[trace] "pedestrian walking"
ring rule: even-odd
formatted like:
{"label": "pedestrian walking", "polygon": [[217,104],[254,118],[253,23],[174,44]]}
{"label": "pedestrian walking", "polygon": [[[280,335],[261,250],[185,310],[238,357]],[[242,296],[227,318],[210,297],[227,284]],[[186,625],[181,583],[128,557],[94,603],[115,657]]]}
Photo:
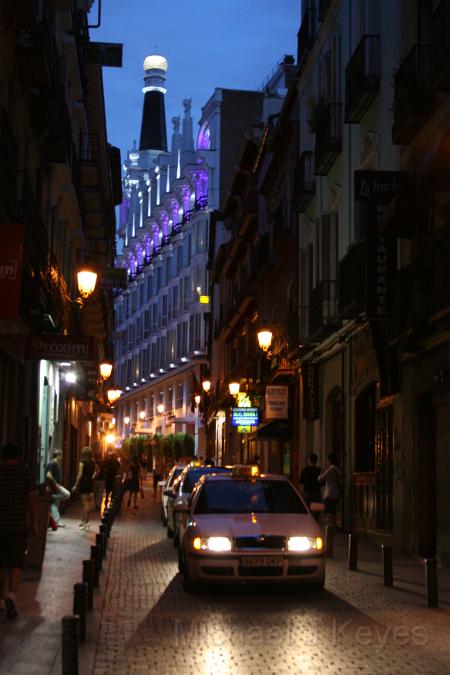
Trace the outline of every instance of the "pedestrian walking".
{"label": "pedestrian walking", "polygon": [[97,468],[95,463],[92,459],[91,449],[85,445],[81,451],[78,473],[74,487],[72,488],[72,492],[79,491],[81,499],[83,511],[82,518],[79,527],[82,531],[88,529],[90,524],[90,514],[94,506],[93,483]]}
{"label": "pedestrian walking", "polygon": [[[17,617],[16,596],[25,564],[27,539],[36,535],[36,487],[30,471],[26,468],[19,464],[19,448],[13,444],[6,444],[2,450],[2,462],[0,466],[0,611],[6,611],[7,618],[13,618]],[[8,590],[6,593],[6,582],[8,576]]]}
{"label": "pedestrian walking", "polygon": [[323,501],[325,505],[325,514],[327,514],[331,525],[335,526],[337,508],[341,495],[341,473],[337,465],[337,456],[333,453],[329,453],[328,458],[327,467],[324,472],[319,475],[318,478],[319,483],[324,484]]}
{"label": "pedestrian walking", "polygon": [[61,476],[60,465],[62,458],[62,450],[55,449],[52,458],[48,463],[46,469],[46,480],[51,492],[51,496],[52,502],[50,507],[51,517],[54,521],[54,525],[50,520],[50,526],[54,529],[65,526],[60,514],[59,507],[62,501],[64,501],[70,498],[70,491],[61,485]]}
{"label": "pedestrian walking", "polygon": [[140,491],[140,466],[138,456],[133,456],[127,467],[127,472],[123,493],[129,492],[127,504],[130,508],[132,497],[134,502],[134,508],[138,509],[137,498]]}
{"label": "pedestrian walking", "polygon": [[308,463],[301,472],[300,479],[300,483],[303,487],[303,494],[305,501],[308,506],[313,502],[321,502],[321,486],[318,480],[321,470],[317,465],[318,457],[315,453],[310,453],[308,457]]}
{"label": "pedestrian walking", "polygon": [[162,480],[164,472],[164,462],[162,457],[160,453],[157,453],[154,460],[153,473],[153,490],[155,497],[157,492],[158,482]]}

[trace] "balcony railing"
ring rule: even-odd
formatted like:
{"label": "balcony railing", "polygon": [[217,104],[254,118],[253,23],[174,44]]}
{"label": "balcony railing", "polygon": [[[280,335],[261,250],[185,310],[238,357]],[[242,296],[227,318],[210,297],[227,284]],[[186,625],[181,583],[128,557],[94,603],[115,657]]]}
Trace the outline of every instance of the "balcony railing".
{"label": "balcony railing", "polygon": [[311,291],[310,298],[310,312],[309,316],[310,320],[309,332],[311,337],[315,338],[324,336],[331,331],[335,329],[338,324],[338,301],[337,282],[333,280],[322,281]]}
{"label": "balcony railing", "polygon": [[200,195],[196,201],[195,202],[194,207],[194,211],[196,211],[204,209],[207,207],[207,195]]}
{"label": "balcony railing", "polygon": [[437,8],[433,16],[432,24],[433,38],[433,89],[437,92],[450,92],[450,0],[443,0]]}
{"label": "balcony railing", "polygon": [[316,175],[328,175],[331,168],[342,149],[342,108],[341,103],[328,103],[324,113],[320,120],[318,120],[316,131],[315,158],[315,171]]}
{"label": "balcony railing", "polygon": [[303,14],[300,29],[297,35],[298,40],[297,59],[298,66],[301,66],[308,52],[314,43],[316,35],[316,9],[312,7],[308,7]]}
{"label": "balcony railing", "polygon": [[392,139],[394,144],[408,144],[423,126],[433,111],[435,102],[432,85],[432,76],[433,72],[432,63],[432,45],[416,45],[411,50],[394,75],[394,97],[393,106],[394,116],[392,132]]}
{"label": "balcony railing", "polygon": [[17,147],[13,132],[11,128],[6,110],[0,106],[0,208],[4,207],[10,219],[14,220],[16,216],[17,198]]}
{"label": "balcony railing", "polygon": [[339,316],[343,319],[349,319],[354,317],[365,309],[366,305],[366,279],[367,257],[367,241],[361,241],[351,246],[348,252],[339,262],[339,271],[338,275],[339,289]]}
{"label": "balcony railing", "polygon": [[192,216],[195,211],[193,210],[188,210],[183,213],[182,222],[182,224],[185,224],[190,222]]}
{"label": "balcony railing", "polygon": [[259,238],[255,245],[250,248],[250,258],[249,265],[250,275],[254,278],[261,279],[264,275],[265,266],[270,263],[271,257],[270,237],[268,233]]}
{"label": "balcony railing", "polygon": [[293,189],[294,205],[297,210],[304,212],[315,195],[314,152],[308,151],[303,153],[298,160],[294,170],[294,182]]}
{"label": "balcony railing", "polygon": [[319,0],[319,21],[322,22],[324,21],[330,7],[332,3],[332,0]]}
{"label": "balcony railing", "polygon": [[358,44],[346,68],[345,123],[359,123],[378,93],[380,82],[380,40],[378,35],[365,35]]}

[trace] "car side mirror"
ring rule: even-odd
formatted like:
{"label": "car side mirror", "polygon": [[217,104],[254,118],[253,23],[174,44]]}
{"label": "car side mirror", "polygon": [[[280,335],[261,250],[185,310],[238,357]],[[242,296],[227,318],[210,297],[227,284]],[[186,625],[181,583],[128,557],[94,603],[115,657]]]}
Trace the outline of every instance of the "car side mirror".
{"label": "car side mirror", "polygon": [[309,506],[310,511],[314,513],[323,512],[325,511],[325,506],[323,503],[317,502],[311,502]]}
{"label": "car side mirror", "polygon": [[174,505],[174,512],[177,513],[185,513],[189,511],[189,507],[188,504],[180,502]]}
{"label": "car side mirror", "polygon": [[168,489],[164,489],[163,494],[168,497],[173,497],[174,495],[173,490],[170,488],[166,488]]}

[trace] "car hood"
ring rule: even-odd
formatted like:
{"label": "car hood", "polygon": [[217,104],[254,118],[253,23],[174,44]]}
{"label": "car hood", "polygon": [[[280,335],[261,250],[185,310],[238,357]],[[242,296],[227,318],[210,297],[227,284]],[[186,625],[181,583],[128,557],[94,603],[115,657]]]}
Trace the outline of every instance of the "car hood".
{"label": "car hood", "polygon": [[197,533],[203,536],[256,537],[263,535],[288,536],[321,536],[321,528],[311,515],[307,514],[224,514],[194,515],[192,523]]}

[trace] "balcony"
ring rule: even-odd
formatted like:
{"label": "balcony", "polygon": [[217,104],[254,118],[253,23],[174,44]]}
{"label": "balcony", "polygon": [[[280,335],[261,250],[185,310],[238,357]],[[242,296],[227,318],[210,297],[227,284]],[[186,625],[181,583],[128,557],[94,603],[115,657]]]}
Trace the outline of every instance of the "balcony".
{"label": "balcony", "polygon": [[380,84],[380,40],[378,35],[364,35],[354,52],[346,68],[345,117],[345,123],[359,123],[364,115],[368,110],[378,93]]}
{"label": "balcony", "polygon": [[170,244],[171,239],[171,235],[169,234],[167,235],[163,235],[161,242],[162,246],[166,246],[166,245]]}
{"label": "balcony", "polygon": [[275,248],[282,240],[287,240],[291,241],[292,227],[292,214],[291,201],[283,199],[279,203],[272,217],[273,244]]}
{"label": "balcony", "polygon": [[332,0],[319,0],[319,21],[322,22],[324,21],[332,3]]}
{"label": "balcony", "polygon": [[207,195],[200,195],[196,200],[194,206],[194,211],[197,211],[202,210],[207,208]]}
{"label": "balcony", "polygon": [[192,215],[196,212],[193,210],[188,210],[183,213],[182,222],[182,224],[186,224],[189,223],[192,217]]}
{"label": "balcony", "polygon": [[341,152],[342,146],[342,112],[340,103],[329,103],[324,106],[323,111],[318,119],[315,129],[316,136],[315,151],[315,175],[327,176],[335,161]]}
{"label": "balcony", "polygon": [[314,152],[308,151],[303,153],[298,160],[294,170],[294,179],[293,194],[294,208],[303,213],[315,195]]}
{"label": "balcony", "polygon": [[323,338],[335,330],[340,324],[338,317],[338,292],[337,281],[322,281],[311,291],[310,298],[309,321],[309,336],[314,339]]}
{"label": "balcony", "polygon": [[43,21],[35,26],[21,27],[17,30],[16,41],[15,64],[17,76],[22,86],[35,89],[46,88],[51,88],[55,80],[55,75],[58,69],[58,54],[55,41],[51,38],[46,25]]}
{"label": "balcony", "polygon": [[270,238],[269,234],[265,234],[258,239],[255,245],[251,247],[249,265],[250,273],[253,278],[260,280],[264,277],[265,270],[271,261],[271,253]]}
{"label": "balcony", "polygon": [[392,140],[394,144],[408,144],[421,129],[432,113],[434,108],[435,102],[432,85],[433,70],[432,65],[433,49],[431,45],[415,45],[394,75],[394,96],[393,105],[394,117],[392,131]]}
{"label": "balcony", "polygon": [[301,66],[313,44],[316,36],[316,12],[315,8],[311,7],[306,9],[303,14],[300,29],[297,35],[298,42],[297,55],[297,62],[299,66]]}
{"label": "balcony", "polygon": [[17,147],[13,132],[11,128],[6,110],[0,106],[0,213],[5,211],[11,221],[16,218],[17,196]]}
{"label": "balcony", "polygon": [[450,0],[443,0],[437,8],[433,15],[432,25],[433,37],[433,88],[435,92],[450,93]]}
{"label": "balcony", "polygon": [[362,241],[352,245],[349,249],[347,253],[339,262],[338,283],[339,281],[339,317],[342,319],[350,319],[355,317],[365,309],[366,305],[366,278],[367,256],[367,241]]}

